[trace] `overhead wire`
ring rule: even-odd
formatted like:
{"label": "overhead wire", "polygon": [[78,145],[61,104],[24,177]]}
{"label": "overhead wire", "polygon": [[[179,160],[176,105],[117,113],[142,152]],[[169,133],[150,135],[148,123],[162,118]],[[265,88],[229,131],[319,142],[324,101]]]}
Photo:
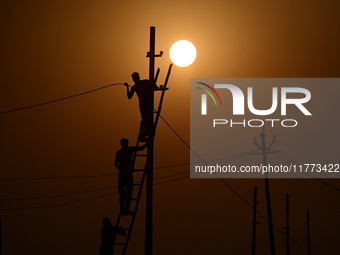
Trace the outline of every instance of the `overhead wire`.
{"label": "overhead wire", "polygon": [[[46,199],[51,198],[56,198],[69,196],[82,194],[94,192],[104,190],[114,188],[119,186],[115,185],[111,185],[111,186],[100,188],[90,190],[75,192],[63,194],[55,195],[41,196],[31,197],[13,198],[0,198],[0,201],[11,201],[30,200]],[[171,177],[185,174],[189,173],[186,171],[184,172],[179,173],[163,176],[153,178],[156,179],[154,180],[167,178]]]}
{"label": "overhead wire", "polygon": [[83,194],[99,191],[104,190],[110,189],[118,186],[110,186],[106,187],[83,191],[69,193],[65,194],[53,195],[44,196],[32,197],[14,198],[0,198],[0,201],[13,201],[30,200],[44,199],[55,198],[64,197],[69,196]]}
{"label": "overhead wire", "polygon": [[[118,186],[110,186],[108,187],[100,188],[96,189],[70,193],[58,195],[41,196],[35,197],[13,198],[0,198],[0,201],[9,201],[14,200],[12,201],[23,200],[31,200],[42,199],[53,198],[64,197],[74,195],[82,194],[99,191],[113,188]],[[73,201],[57,203],[55,204],[45,205],[41,206],[27,207],[14,208],[0,209],[0,211],[13,211],[31,209],[36,209],[65,205],[75,202],[74,203],[105,197],[106,196],[97,196],[87,199],[73,200]],[[187,176],[175,178],[173,179],[162,181],[154,183],[154,185],[157,185],[171,182],[184,179],[190,177],[190,175],[187,175]],[[154,180],[167,178],[186,174],[190,174],[186,171],[182,172],[153,178],[156,179]],[[231,157],[230,163],[234,160],[239,159],[239,157],[248,153],[242,153],[231,156]],[[106,195],[112,195],[117,193],[110,193]],[[221,158],[220,159],[225,159],[225,157]],[[213,159],[215,160],[213,161],[218,160],[218,159]],[[187,165],[191,163],[187,163],[186,165]],[[178,166],[176,165],[171,165],[174,166]]]}
{"label": "overhead wire", "polygon": [[[68,179],[95,178],[102,177],[115,176],[119,174],[117,173],[113,173],[111,174],[107,174],[91,175],[87,175],[67,176],[61,176],[41,177],[35,177],[15,178],[10,178],[0,179],[0,182],[13,181],[34,181],[45,180],[64,179]],[[189,163],[172,164],[163,166],[155,167],[153,168],[156,169],[161,169],[174,167],[187,165],[199,163],[200,162],[187,162]],[[235,155],[222,157],[215,159],[207,160],[206,162],[218,161],[223,159],[226,160],[221,162],[224,162],[244,154],[245,153],[241,153]]]}
{"label": "overhead wire", "polygon": [[[245,203],[250,207],[253,208],[253,206],[242,196],[234,189],[223,179],[217,175],[216,175],[222,183],[223,183],[238,197]],[[205,163],[205,161],[195,152],[193,150],[179,135],[162,116],[160,116],[161,118],[174,133],[189,149],[191,151],[203,162]],[[307,250],[300,245],[297,241],[290,236],[290,240],[299,248],[303,251],[307,253]],[[261,213],[258,210],[256,211],[259,216],[265,220],[268,221],[268,219]],[[275,226],[273,226],[276,230],[283,234],[285,234],[285,232],[281,230],[281,229]],[[249,154],[255,151],[257,151],[257,148],[256,150],[250,151]]]}
{"label": "overhead wire", "polygon": [[[319,178],[314,177],[304,172],[302,173],[304,174],[315,181],[316,181],[334,190],[338,192],[340,192],[340,189],[323,180]],[[295,164],[286,157],[280,153],[274,153],[274,157],[275,156],[285,162],[289,164],[290,164],[294,165]]]}
{"label": "overhead wire", "polygon": [[26,207],[12,208],[0,209],[0,211],[17,211],[24,210],[37,209],[44,208],[53,207],[70,204],[87,201],[96,199],[105,197],[110,196],[119,192],[113,192],[111,193],[110,193],[102,195],[89,198],[87,198],[76,200],[65,202],[40,206]]}
{"label": "overhead wire", "polygon": [[[80,199],[64,202],[57,203],[45,205],[38,206],[26,207],[10,208],[0,209],[0,211],[15,211],[28,210],[45,208],[54,207],[71,204],[76,203],[93,200],[105,197],[115,195],[113,194],[118,194],[118,192],[111,192],[109,193],[92,197],[88,198]],[[154,185],[157,185],[174,181],[179,180],[190,177],[188,176],[184,176],[186,177],[181,177],[169,180],[162,181],[154,183]],[[113,185],[112,188],[114,187]]]}
{"label": "overhead wire", "polygon": [[125,83],[113,83],[115,84],[111,84],[94,89],[84,92],[61,98],[45,102],[27,106],[21,107],[3,111],[0,111],[0,114],[3,114],[12,112],[19,111],[32,108],[41,106],[54,103],[65,100],[69,99],[83,95],[87,94],[104,89],[113,86],[118,85],[122,85]]}
{"label": "overhead wire", "polygon": [[[190,147],[179,135],[161,115],[161,117],[162,119],[174,133],[196,156],[203,162],[205,161],[196,153]],[[249,206],[252,208],[254,207],[243,197],[235,190],[223,179],[218,176],[218,177],[231,191]],[[339,189],[333,186],[328,183],[321,180],[320,179],[311,177],[312,178],[316,181],[317,181],[336,190],[337,191],[339,191]],[[290,240],[299,248],[303,251],[307,253],[307,250],[300,245],[295,239],[290,236]],[[263,214],[258,211],[257,210],[257,214],[262,218],[267,221],[269,220],[263,215]],[[279,228],[275,226],[273,226],[276,230],[283,234],[287,234]],[[283,161],[289,162],[288,159],[284,159],[282,156]],[[251,153],[258,150],[256,150],[249,152]],[[274,154],[274,155],[278,156],[275,154]]]}
{"label": "overhead wire", "polygon": [[1,182],[10,181],[34,181],[45,180],[64,179],[71,179],[88,178],[92,178],[105,177],[117,175],[119,174],[102,174],[100,175],[93,175],[75,176],[61,176],[43,177],[34,177],[20,178],[16,178],[0,179]]}
{"label": "overhead wire", "polygon": [[[204,160],[188,145],[180,136],[172,127],[163,117],[163,116],[160,115],[161,118],[165,123],[173,132],[184,144],[187,148],[195,154],[202,162],[206,164],[205,160]],[[217,176],[221,182],[222,182],[238,197],[248,205],[252,206],[251,205],[243,196],[242,196],[234,189],[230,186],[227,182],[217,175]],[[253,150],[248,152],[249,154],[258,150]]]}
{"label": "overhead wire", "polygon": [[[69,196],[88,193],[113,188],[118,186],[109,186],[107,187],[101,188],[83,191],[57,195],[41,196],[33,197],[13,198],[0,198],[0,201],[11,201],[30,200],[44,199],[51,198],[55,198]],[[163,176],[155,177],[154,178],[155,180],[167,178],[181,175],[188,174],[188,170],[183,172],[177,173]],[[232,161],[237,160],[242,156],[248,153],[242,153],[232,156],[229,162],[234,162]],[[158,183],[157,184],[169,182],[186,178],[190,176],[191,175],[183,177],[182,177],[170,180],[168,180]],[[191,163],[187,163],[185,164],[169,165],[172,166],[176,166],[181,165],[181,166],[185,165],[189,165]],[[92,177],[94,176],[86,176],[87,177]],[[57,177],[60,178],[64,178],[66,177]],[[215,159],[212,161],[214,161],[219,159]],[[75,178],[74,175],[72,178]],[[43,178],[39,178],[40,179],[45,179]],[[80,177],[84,177],[84,176],[80,176]],[[95,176],[94,177],[98,177],[99,176]],[[71,177],[67,177],[67,178],[71,178]],[[33,178],[33,179],[37,179],[37,178]],[[224,159],[225,157],[221,158]],[[167,167],[169,166],[164,166]],[[99,175],[102,176],[104,175]],[[13,180],[15,179],[10,179]]]}
{"label": "overhead wire", "polygon": [[[165,123],[174,133],[196,156],[201,160],[204,162],[204,160],[196,153],[192,150],[192,149],[180,136],[171,126],[162,116],[160,116],[161,118]],[[218,176],[218,177],[232,192],[250,207],[253,208],[253,206],[243,197],[235,190],[223,179]],[[307,250],[300,245],[295,239],[290,236],[289,239],[299,248],[303,251],[307,253]],[[257,213],[260,217],[266,221],[268,221],[268,220],[261,212],[257,211]],[[329,186],[338,191],[339,190],[335,187],[318,179],[315,180],[322,182],[321,183],[329,185]],[[283,234],[287,234],[279,228],[275,226],[273,226],[277,231]],[[254,152],[258,150],[253,150],[242,154],[246,155]],[[180,178],[178,179],[183,179],[181,178]]]}

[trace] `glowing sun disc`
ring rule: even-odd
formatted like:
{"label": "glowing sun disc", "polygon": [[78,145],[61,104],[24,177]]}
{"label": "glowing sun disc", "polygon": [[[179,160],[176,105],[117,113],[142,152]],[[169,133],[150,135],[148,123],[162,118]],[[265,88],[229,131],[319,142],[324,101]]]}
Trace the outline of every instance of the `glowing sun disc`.
{"label": "glowing sun disc", "polygon": [[194,45],[190,42],[186,40],[181,40],[176,42],[171,46],[169,54],[170,56],[171,61],[176,65],[181,67],[185,67],[191,65],[194,61],[196,57],[196,49]]}

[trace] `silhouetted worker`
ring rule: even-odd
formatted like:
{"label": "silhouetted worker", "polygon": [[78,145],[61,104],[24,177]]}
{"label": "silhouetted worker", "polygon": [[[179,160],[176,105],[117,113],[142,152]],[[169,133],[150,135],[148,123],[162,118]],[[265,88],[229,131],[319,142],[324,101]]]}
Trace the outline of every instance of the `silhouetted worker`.
{"label": "silhouetted worker", "polygon": [[141,141],[146,141],[147,136],[150,136],[153,130],[153,96],[154,90],[158,90],[157,84],[153,84],[148,80],[140,80],[139,73],[135,72],[131,75],[135,84],[134,84],[129,91],[129,84],[125,82],[124,84],[127,89],[127,96],[130,100],[132,98],[135,91],[139,99],[139,107],[141,115],[140,136]]}
{"label": "silhouetted worker", "polygon": [[124,215],[129,214],[134,213],[130,211],[130,207],[131,203],[133,186],[133,153],[142,150],[147,147],[148,143],[146,143],[140,147],[128,147],[128,139],[122,138],[120,142],[121,144],[121,149],[116,152],[115,161],[115,165],[119,171],[118,180],[119,199],[120,203],[120,210]]}
{"label": "silhouetted worker", "polygon": [[113,226],[112,225],[109,219],[110,218],[104,218],[102,222],[103,227],[101,230],[101,240],[102,242],[100,246],[100,255],[113,255],[113,245],[115,238],[116,234],[126,236],[126,233],[122,227],[117,228]]}

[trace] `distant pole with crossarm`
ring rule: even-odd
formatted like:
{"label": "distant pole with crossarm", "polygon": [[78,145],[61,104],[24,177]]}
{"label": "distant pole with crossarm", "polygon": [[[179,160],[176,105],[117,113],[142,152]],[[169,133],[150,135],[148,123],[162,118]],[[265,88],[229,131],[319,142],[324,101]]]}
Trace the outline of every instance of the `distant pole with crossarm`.
{"label": "distant pole with crossarm", "polygon": [[257,212],[257,203],[258,205],[257,196],[257,188],[255,185],[254,190],[254,194],[253,211],[253,218],[252,225],[253,223],[252,235],[252,250],[251,254],[254,255],[256,254],[256,225],[260,223],[259,221],[258,223],[256,218]]}
{"label": "distant pole with crossarm", "polygon": [[[265,187],[266,195],[267,209],[268,225],[269,231],[270,245],[271,255],[275,255],[276,254],[275,249],[275,244],[273,226],[272,210],[271,205],[270,192],[268,174],[269,173],[265,172]],[[256,141],[256,137],[254,143],[261,151],[260,153],[253,153],[253,155],[258,155],[258,154],[262,155],[263,161],[263,166],[268,166],[267,161],[267,154],[270,153],[274,153],[276,152],[271,152],[269,151],[271,147],[276,140],[275,136],[268,148],[266,147],[265,140],[265,132],[263,127],[263,130],[260,136],[261,136],[261,147]]]}

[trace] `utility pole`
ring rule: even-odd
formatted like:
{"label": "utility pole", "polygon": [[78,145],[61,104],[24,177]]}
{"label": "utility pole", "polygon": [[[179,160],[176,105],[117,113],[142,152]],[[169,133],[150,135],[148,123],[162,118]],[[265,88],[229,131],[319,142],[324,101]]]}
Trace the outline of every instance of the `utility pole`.
{"label": "utility pole", "polygon": [[307,224],[306,222],[307,228],[307,241],[306,239],[307,243],[307,254],[309,255],[311,254],[310,249],[310,242],[311,244],[310,235],[310,217],[309,210],[307,210]]}
{"label": "utility pole", "polygon": [[254,190],[254,194],[253,211],[253,218],[252,225],[253,223],[252,236],[252,255],[256,255],[255,254],[256,248],[255,250],[256,244],[256,224],[257,224],[261,223],[256,221],[257,211],[257,188],[255,185]]}
{"label": "utility pole", "polygon": [[[153,227],[153,139],[153,132],[148,134],[149,144],[147,148],[147,161],[146,165],[147,169],[146,201],[146,213],[145,234],[145,255],[152,255]],[[155,57],[155,27],[150,27],[150,46],[149,51],[147,57],[149,57],[149,80],[153,85],[154,79]],[[149,118],[152,122],[152,124],[148,123],[145,125],[149,127],[153,125],[153,118]],[[152,104],[154,107],[154,94],[152,100]]]}
{"label": "utility pole", "polygon": [[286,255],[290,255],[290,236],[289,231],[290,233],[289,218],[289,194],[286,194],[286,209],[285,207],[286,215],[286,226],[284,228],[286,231]]}
{"label": "utility pole", "polygon": [[[267,172],[264,173],[265,177],[265,185],[266,195],[267,209],[268,225],[269,231],[270,245],[271,255],[275,255],[276,254],[275,249],[275,244],[273,226],[272,212],[271,205],[270,192],[268,174]],[[276,140],[275,135],[273,140],[268,148],[266,148],[265,141],[265,136],[264,127],[263,130],[260,136],[261,136],[261,146],[256,142],[256,138],[255,137],[254,144],[263,152],[259,153],[254,153],[251,155],[257,155],[261,154],[263,159],[263,166],[268,166],[267,161],[267,153],[275,153],[273,152],[269,152],[270,149],[273,144]]]}
{"label": "utility pole", "polygon": [[[152,117],[148,119],[153,123],[146,123],[146,127],[152,127],[151,132],[149,129],[148,139],[147,156],[146,169],[147,173],[146,194],[146,208],[145,243],[145,255],[152,255],[153,231],[153,166],[154,144],[154,132],[153,128],[154,126],[153,115],[153,111],[154,107],[152,106],[152,112],[149,113]],[[157,55],[155,53],[155,27],[151,26],[150,29],[150,46],[149,51],[146,56],[149,58],[149,81],[153,86],[155,82],[155,75],[154,77],[155,69],[155,57],[161,57],[163,52]],[[154,94],[152,96],[152,105],[154,106]]]}

